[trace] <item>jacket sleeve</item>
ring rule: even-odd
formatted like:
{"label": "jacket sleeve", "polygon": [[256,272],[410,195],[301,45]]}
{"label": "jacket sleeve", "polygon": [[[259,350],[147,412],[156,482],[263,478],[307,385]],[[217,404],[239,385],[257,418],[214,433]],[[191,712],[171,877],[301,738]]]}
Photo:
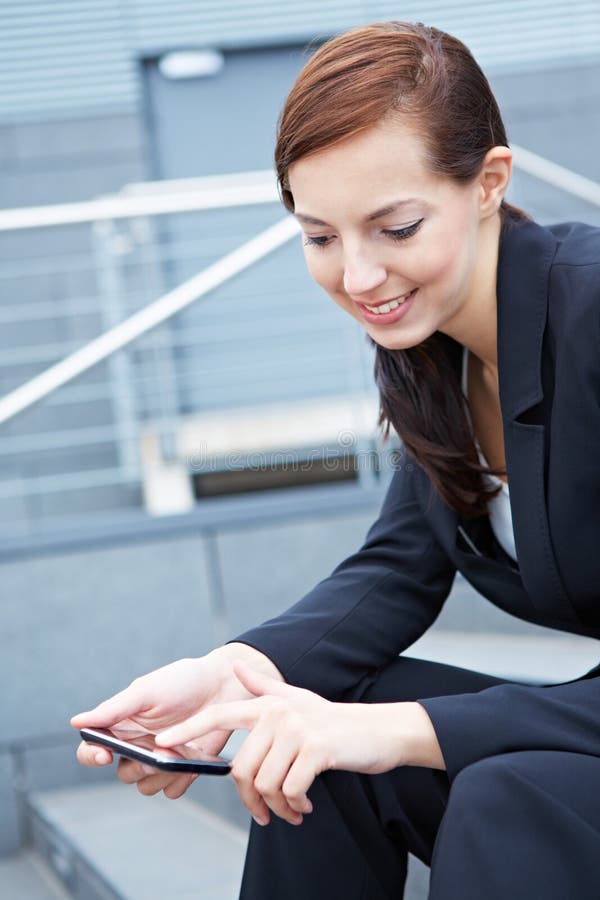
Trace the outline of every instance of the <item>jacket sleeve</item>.
{"label": "jacket sleeve", "polygon": [[591,670],[595,675],[566,683],[544,686],[505,684],[488,688],[476,693],[422,699],[418,701],[426,710],[432,721],[446,765],[448,775],[451,780],[465,767],[484,758],[520,750],[553,750],[587,754],[600,757],[600,670]]}
{"label": "jacket sleeve", "polygon": [[400,467],[394,474],[379,516],[368,532],[363,546],[339,565],[334,571],[287,611],[233,639],[255,647],[271,659],[289,683],[308,688],[332,699],[339,698],[364,675],[381,667],[419,638],[436,618],[449,592],[455,573],[455,567],[432,534],[415,494],[416,467],[409,463]]}

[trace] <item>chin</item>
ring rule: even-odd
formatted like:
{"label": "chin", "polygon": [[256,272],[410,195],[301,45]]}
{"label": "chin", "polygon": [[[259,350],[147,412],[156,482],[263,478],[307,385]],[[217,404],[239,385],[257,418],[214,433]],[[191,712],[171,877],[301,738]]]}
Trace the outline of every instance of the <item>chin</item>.
{"label": "chin", "polygon": [[434,333],[434,331],[425,331],[417,333],[413,330],[409,333],[401,334],[377,335],[367,332],[370,339],[373,343],[385,349],[392,350],[405,350],[410,349],[419,345]]}

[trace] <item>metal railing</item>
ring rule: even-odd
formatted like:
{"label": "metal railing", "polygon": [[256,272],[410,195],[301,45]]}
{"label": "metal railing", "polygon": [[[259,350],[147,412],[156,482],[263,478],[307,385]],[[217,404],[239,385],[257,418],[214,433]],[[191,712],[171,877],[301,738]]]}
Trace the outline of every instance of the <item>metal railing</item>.
{"label": "metal railing", "polygon": [[[66,237],[62,255],[39,249],[36,258],[11,259],[2,272],[9,285],[25,285],[17,303],[0,302],[0,326],[17,337],[0,351],[0,382],[6,394],[0,400],[0,504],[8,502],[6,519],[14,523],[14,508],[29,531],[38,516],[52,518],[47,496],[128,485],[131,490],[125,504],[141,503],[140,439],[145,422],[156,422],[165,457],[172,457],[177,419],[201,410],[319,395],[322,391],[334,395],[370,392],[370,355],[356,330],[332,316],[303,273],[301,256],[280,258],[299,230],[293,217],[280,218],[274,173],[266,171],[127,186],[120,194],[84,203],[0,211],[0,234],[36,236],[76,231],[83,249],[74,254]],[[518,185],[524,177],[553,189],[553,196],[581,200],[590,210],[600,208],[600,185],[519,147],[512,147]],[[238,302],[242,295],[249,303],[237,305],[235,321],[224,322],[219,310]],[[199,316],[190,307],[203,296],[206,313]],[[198,273],[198,252],[205,254],[207,265]],[[249,277],[263,265],[270,266],[256,278]],[[232,250],[232,232],[242,238]],[[81,510],[95,508],[93,498]],[[248,316],[250,302],[257,313]],[[67,454],[57,465],[58,453]]]}

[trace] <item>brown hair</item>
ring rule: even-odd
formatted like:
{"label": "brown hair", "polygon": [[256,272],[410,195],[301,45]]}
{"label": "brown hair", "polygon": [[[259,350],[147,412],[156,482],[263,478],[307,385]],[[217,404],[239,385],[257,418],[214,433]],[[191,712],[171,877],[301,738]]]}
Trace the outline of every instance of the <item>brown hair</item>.
{"label": "brown hair", "polygon": [[[291,212],[295,203],[288,184],[288,167],[298,159],[372,127],[395,110],[407,119],[424,140],[429,171],[466,183],[477,177],[487,151],[497,145],[508,146],[504,125],[489,83],[466,46],[445,32],[419,24],[389,21],[356,28],[321,45],[303,68],[287,99],[279,121],[275,161],[282,201]],[[389,350],[376,344],[375,377],[380,395],[380,423],[386,436],[393,425],[408,452],[426,471],[436,489],[453,509],[463,516],[474,517],[487,513],[487,502],[498,491],[485,486],[484,473],[499,472],[480,465],[460,381],[448,355],[449,339],[437,332],[417,346],[404,350]],[[500,208],[505,224],[527,214],[503,201]]]}

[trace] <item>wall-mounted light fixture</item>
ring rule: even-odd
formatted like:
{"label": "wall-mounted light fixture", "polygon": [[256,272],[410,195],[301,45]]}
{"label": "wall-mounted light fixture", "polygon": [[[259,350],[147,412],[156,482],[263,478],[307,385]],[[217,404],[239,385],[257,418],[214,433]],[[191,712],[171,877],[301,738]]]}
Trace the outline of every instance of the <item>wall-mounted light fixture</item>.
{"label": "wall-mounted light fixture", "polygon": [[202,49],[200,50],[176,51],[168,53],[161,57],[158,64],[159,70],[163,77],[173,80],[215,76],[224,68],[224,57],[221,52],[211,49]]}

